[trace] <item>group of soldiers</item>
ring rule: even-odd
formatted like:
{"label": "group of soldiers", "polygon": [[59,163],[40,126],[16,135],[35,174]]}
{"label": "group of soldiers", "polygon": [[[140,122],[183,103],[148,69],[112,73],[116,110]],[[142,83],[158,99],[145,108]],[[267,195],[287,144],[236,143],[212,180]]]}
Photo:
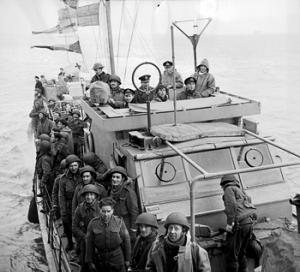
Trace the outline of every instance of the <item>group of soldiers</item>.
{"label": "group of soldiers", "polygon": [[203,59],[201,63],[196,68],[196,72],[191,76],[187,78],[183,81],[181,75],[175,68],[171,61],[166,61],[163,63],[164,71],[162,75],[161,81],[155,88],[150,85],[150,81],[151,75],[146,74],[139,77],[140,83],[140,87],[135,90],[128,88],[123,89],[121,86],[122,83],[120,77],[116,75],[112,75],[108,74],[103,71],[104,66],[100,63],[95,63],[93,67],[95,74],[91,80],[90,90],[92,94],[96,88],[105,88],[102,83],[108,84],[107,88],[108,90],[108,98],[100,102],[100,104],[105,104],[107,103],[114,108],[127,108],[130,103],[145,103],[148,101],[164,102],[169,99],[173,99],[174,95],[173,77],[175,77],[176,98],[180,100],[187,99],[191,99],[211,96],[216,89],[214,76],[209,71],[209,64],[207,59]]}
{"label": "group of soldiers", "polygon": [[[36,87],[34,104],[30,116],[34,125],[37,142],[36,172],[40,182],[40,194],[44,200],[43,212],[53,214],[57,220],[61,218],[65,235],[67,239],[66,251],[76,250],[79,257],[82,271],[155,271],[164,272],[203,271],[207,272],[211,271],[209,258],[207,252],[190,238],[189,231],[190,226],[185,215],[177,212],[172,213],[165,219],[164,224],[165,233],[159,236],[159,227],[155,216],[149,213],[141,213],[135,190],[135,181],[128,177],[126,170],[120,166],[108,169],[97,155],[92,152],[83,153],[83,129],[85,125],[78,110],[74,109],[66,116],[62,116],[59,112],[50,119],[46,110],[52,104],[46,101],[40,89]],[[109,83],[110,89],[110,96],[107,103],[115,107],[125,107],[133,101],[141,103],[151,100],[165,101],[171,96],[173,88],[173,73],[175,73],[176,88],[183,90],[177,93],[179,99],[187,99],[210,96],[215,90],[214,77],[210,74],[207,60],[203,60],[197,68],[198,72],[185,80],[183,84],[180,74],[174,69],[172,62],[168,61],[163,63],[165,70],[159,88],[153,93],[154,88],[149,86],[150,75],[140,76],[141,84],[140,90],[122,89],[120,77],[113,75],[108,75],[102,71],[103,65],[95,63],[94,68],[97,74],[91,79],[92,84],[100,81]],[[237,179],[233,176],[223,176],[220,184],[224,191],[223,197],[227,219],[226,229],[227,233],[226,271],[247,272],[246,249],[252,233],[252,225],[255,218],[255,209],[249,198],[241,188]]]}

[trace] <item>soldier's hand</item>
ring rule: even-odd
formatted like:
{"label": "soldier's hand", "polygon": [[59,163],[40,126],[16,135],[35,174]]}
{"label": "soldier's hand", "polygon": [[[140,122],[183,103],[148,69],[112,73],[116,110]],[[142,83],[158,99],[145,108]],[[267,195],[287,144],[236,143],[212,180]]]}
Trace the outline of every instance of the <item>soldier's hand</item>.
{"label": "soldier's hand", "polygon": [[225,230],[226,228],[226,232],[231,233],[233,232],[233,225],[228,225],[227,223]]}
{"label": "soldier's hand", "polygon": [[130,264],[130,262],[129,261],[125,261],[126,272],[127,271],[132,271]]}
{"label": "soldier's hand", "polygon": [[96,267],[94,263],[88,263],[89,270],[92,272],[97,272],[97,271]]}

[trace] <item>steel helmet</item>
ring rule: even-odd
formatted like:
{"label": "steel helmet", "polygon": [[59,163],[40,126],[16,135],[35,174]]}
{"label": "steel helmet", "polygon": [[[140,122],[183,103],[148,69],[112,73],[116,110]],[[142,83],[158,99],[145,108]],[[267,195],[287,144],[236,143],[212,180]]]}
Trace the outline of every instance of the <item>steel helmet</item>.
{"label": "steel helmet", "polygon": [[66,159],[63,159],[60,163],[60,169],[65,169],[66,167]]}
{"label": "steel helmet", "polygon": [[95,63],[93,66],[93,70],[95,70],[99,68],[101,68],[101,69],[105,67],[99,62]]}
{"label": "steel helmet", "polygon": [[110,75],[109,80],[109,82],[113,81],[117,81],[120,85],[121,84],[121,80],[119,76],[115,75]]}
{"label": "steel helmet", "polygon": [[39,137],[40,140],[42,141],[46,141],[50,142],[50,136],[46,134],[41,134]]}
{"label": "steel helmet", "polygon": [[185,216],[185,215],[179,212],[174,212],[170,214],[169,214],[166,219],[164,226],[167,229],[170,224],[175,224],[183,226],[187,228],[188,229],[190,228],[186,217]]}
{"label": "steel helmet", "polygon": [[97,187],[98,186],[96,186],[93,184],[88,184],[84,186],[82,190],[81,195],[85,195],[84,194],[89,192],[92,193],[96,193],[94,194],[99,195],[99,191]]}
{"label": "steel helmet", "polygon": [[93,165],[97,159],[97,155],[93,152],[86,152],[88,153],[84,153],[83,156],[83,162],[88,165]]}
{"label": "steel helmet", "polygon": [[78,158],[79,157],[73,154],[69,155],[66,157],[66,163],[68,167],[71,163],[76,162],[80,163],[82,161]]}
{"label": "steel helmet", "polygon": [[81,116],[80,111],[75,109],[76,110],[72,110],[72,115],[76,114],[77,115],[80,117]]}
{"label": "steel helmet", "polygon": [[88,165],[85,166],[81,168],[80,168],[79,172],[80,170],[80,175],[81,175],[86,172],[90,172],[94,177],[96,176],[96,172],[94,168],[92,166]]}
{"label": "steel helmet", "polygon": [[147,225],[158,229],[158,225],[157,220],[155,216],[155,215],[148,213],[142,213],[137,217],[136,222],[137,226],[139,224]]}
{"label": "steel helmet", "polygon": [[39,145],[40,149],[43,153],[47,153],[51,151],[51,143],[48,141],[42,140]]}
{"label": "steel helmet", "polygon": [[120,166],[117,166],[113,168],[110,170],[110,175],[111,177],[113,173],[119,173],[123,175],[123,178],[124,176],[126,180],[128,178],[126,169],[125,168]]}

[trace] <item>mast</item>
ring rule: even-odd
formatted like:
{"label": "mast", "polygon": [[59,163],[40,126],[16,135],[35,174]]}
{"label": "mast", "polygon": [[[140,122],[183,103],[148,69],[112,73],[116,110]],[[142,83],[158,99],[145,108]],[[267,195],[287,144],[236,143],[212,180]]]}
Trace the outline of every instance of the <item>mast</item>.
{"label": "mast", "polygon": [[110,58],[111,74],[115,74],[115,66],[114,57],[113,42],[112,35],[111,18],[111,13],[110,0],[105,0],[106,2],[106,6],[105,4],[106,10],[106,19],[107,23],[108,39],[109,50]]}

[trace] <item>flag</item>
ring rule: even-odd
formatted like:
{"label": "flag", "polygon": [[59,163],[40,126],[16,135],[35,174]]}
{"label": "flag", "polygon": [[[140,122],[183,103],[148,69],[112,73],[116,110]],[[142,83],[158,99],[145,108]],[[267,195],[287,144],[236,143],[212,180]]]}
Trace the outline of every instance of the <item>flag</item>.
{"label": "flag", "polygon": [[76,9],[78,4],[78,0],[63,0],[64,3],[70,7],[74,9]]}
{"label": "flag", "polygon": [[74,23],[70,23],[70,24],[63,26],[59,24],[54,27],[45,30],[39,31],[32,31],[32,34],[45,34],[60,33],[60,34],[76,30],[76,24]]}
{"label": "flag", "polygon": [[67,45],[35,45],[30,47],[33,48],[40,48],[52,50],[54,51],[55,50],[66,51],[73,52],[81,54],[82,52],[81,50],[79,41],[76,41],[75,43]]}

